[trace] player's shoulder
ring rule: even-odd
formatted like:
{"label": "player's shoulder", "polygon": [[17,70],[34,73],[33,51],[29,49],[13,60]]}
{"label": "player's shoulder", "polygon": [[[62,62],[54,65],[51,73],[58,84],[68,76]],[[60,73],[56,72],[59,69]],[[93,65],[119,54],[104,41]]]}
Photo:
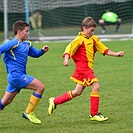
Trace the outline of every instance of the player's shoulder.
{"label": "player's shoulder", "polygon": [[83,37],[81,32],[79,32],[77,36],[73,39],[71,43],[77,43],[81,41]]}
{"label": "player's shoulder", "polygon": [[18,39],[16,38],[15,38],[8,40],[7,43],[11,43],[14,44],[18,43]]}
{"label": "player's shoulder", "polygon": [[82,32],[79,32],[77,36],[75,37],[76,41],[78,39],[83,38],[83,36]]}
{"label": "player's shoulder", "polygon": [[6,43],[10,46],[8,47],[14,48],[18,46],[19,44],[18,39],[16,38],[12,38],[14,39],[9,40],[6,42],[4,43]]}
{"label": "player's shoulder", "polygon": [[98,36],[94,35],[92,35],[91,38],[96,41],[100,41],[99,40]]}
{"label": "player's shoulder", "polygon": [[79,32],[76,38],[74,39],[77,41],[82,41],[84,38],[84,36],[82,32]]}

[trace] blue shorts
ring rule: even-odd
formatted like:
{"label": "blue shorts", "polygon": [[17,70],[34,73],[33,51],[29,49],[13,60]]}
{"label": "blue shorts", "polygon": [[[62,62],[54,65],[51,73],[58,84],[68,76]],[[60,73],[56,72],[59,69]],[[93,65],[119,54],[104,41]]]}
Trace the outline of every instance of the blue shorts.
{"label": "blue shorts", "polygon": [[30,84],[34,78],[35,77],[29,76],[31,75],[21,74],[16,73],[14,74],[8,74],[8,84],[6,90],[6,92],[15,92],[15,91],[19,93],[22,88],[26,88],[26,86]]}

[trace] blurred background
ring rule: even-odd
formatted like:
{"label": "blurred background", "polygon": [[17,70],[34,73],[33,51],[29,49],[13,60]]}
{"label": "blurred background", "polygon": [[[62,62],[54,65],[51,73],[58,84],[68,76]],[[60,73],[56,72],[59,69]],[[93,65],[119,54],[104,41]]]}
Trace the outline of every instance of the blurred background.
{"label": "blurred background", "polygon": [[[29,39],[32,40],[61,40],[72,39],[77,35],[80,30],[81,23],[84,18],[91,15],[98,25],[97,30],[96,28],[95,34],[99,36],[101,38],[128,38],[132,37],[133,33],[133,0],[0,0],[0,41],[7,40],[5,39],[10,39],[14,36],[12,30],[13,23],[18,20],[20,20],[27,21],[30,25],[30,35]],[[115,32],[115,27],[117,26],[112,25],[106,26],[107,30],[107,33],[103,34],[101,32],[102,29],[98,22],[102,15],[108,8],[111,11],[116,13],[122,20],[120,27],[120,32]],[[32,19],[35,20],[35,18],[29,18],[32,16],[36,13],[37,12],[41,15],[39,24],[37,25],[38,22],[36,22],[36,28],[32,26]]]}

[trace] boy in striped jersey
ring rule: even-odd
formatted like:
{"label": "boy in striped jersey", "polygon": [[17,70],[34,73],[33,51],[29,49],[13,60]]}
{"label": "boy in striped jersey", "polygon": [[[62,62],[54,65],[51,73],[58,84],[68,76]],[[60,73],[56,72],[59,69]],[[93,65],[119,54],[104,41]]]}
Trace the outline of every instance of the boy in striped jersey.
{"label": "boy in striped jersey", "polygon": [[71,91],[71,90],[61,95],[56,97],[52,97],[49,99],[49,103],[48,114],[51,116],[53,112],[57,105],[62,104],[76,97],[81,95],[84,89],[88,86],[90,86],[92,90],[91,94],[90,95],[90,120],[103,121],[108,120],[108,118],[104,116],[99,113],[99,102],[100,98],[99,94],[100,86],[98,82],[98,78],[95,76],[93,71],[94,59],[95,54],[97,51],[102,54],[116,57],[121,57],[124,55],[124,51],[114,52],[110,50],[100,41],[98,37],[94,35],[94,31],[95,31],[97,25],[96,24],[92,17],[87,17],[82,21],[81,28],[81,32],[79,32],[78,36],[67,46],[64,53],[63,54],[64,62],[64,66],[68,66],[69,64],[69,59],[72,58],[75,64],[75,70],[73,74],[70,79],[74,81],[76,84],[76,85],[75,89]]}

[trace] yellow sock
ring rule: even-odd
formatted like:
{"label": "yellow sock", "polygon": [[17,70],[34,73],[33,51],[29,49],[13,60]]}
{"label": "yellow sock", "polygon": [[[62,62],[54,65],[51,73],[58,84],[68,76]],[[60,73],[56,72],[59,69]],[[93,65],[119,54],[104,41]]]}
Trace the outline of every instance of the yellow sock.
{"label": "yellow sock", "polygon": [[26,114],[29,114],[35,110],[35,109],[38,104],[38,102],[39,102],[41,98],[34,96],[34,94],[30,97],[30,101],[26,110]]}

